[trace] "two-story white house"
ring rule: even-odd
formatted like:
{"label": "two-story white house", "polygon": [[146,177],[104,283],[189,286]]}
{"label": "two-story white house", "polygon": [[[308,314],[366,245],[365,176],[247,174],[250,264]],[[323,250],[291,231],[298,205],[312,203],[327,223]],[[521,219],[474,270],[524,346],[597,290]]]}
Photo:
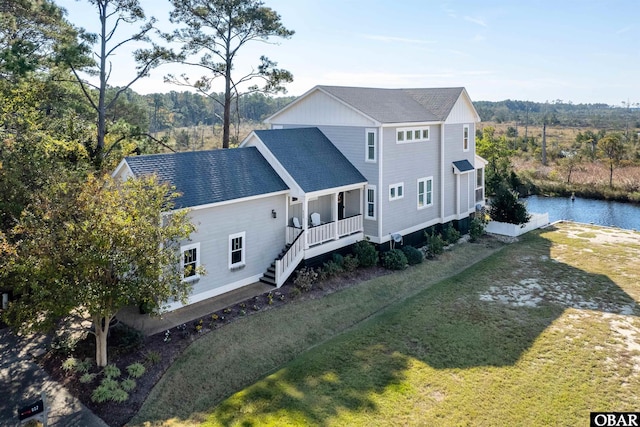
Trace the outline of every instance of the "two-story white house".
{"label": "two-story white house", "polygon": [[[182,196],[176,200],[176,209],[189,209],[197,230],[182,246],[182,263],[189,275],[183,279],[193,282],[192,303],[216,296],[260,280],[280,287],[301,262],[334,252],[365,238],[383,246],[393,237],[405,237],[405,245],[420,240],[426,228],[451,222],[465,232],[471,215],[484,201],[484,160],[475,155],[475,128],[479,118],[464,88],[428,89],[382,89],[324,86],[317,86],[266,120],[273,129],[252,132],[236,149],[126,157],[112,174],[121,180],[152,173],[175,186]],[[189,267],[204,266],[208,274],[201,277]],[[169,303],[169,309],[179,308],[181,303]]]}
{"label": "two-story white house", "polygon": [[318,127],[328,138],[367,179],[364,214],[364,234],[374,243],[388,243],[392,234],[406,236],[418,232],[415,237],[421,238],[425,227],[452,222],[463,231],[467,231],[469,215],[474,212],[478,204],[484,205],[484,167],[487,163],[475,154],[475,130],[480,118],[464,88],[388,89],[325,86],[317,86],[266,120],[274,130],[310,126]]}

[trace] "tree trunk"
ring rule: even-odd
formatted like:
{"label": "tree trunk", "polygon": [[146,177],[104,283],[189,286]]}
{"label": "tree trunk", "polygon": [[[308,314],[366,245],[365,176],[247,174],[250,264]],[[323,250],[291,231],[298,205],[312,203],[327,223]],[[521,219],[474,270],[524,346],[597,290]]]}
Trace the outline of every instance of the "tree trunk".
{"label": "tree trunk", "polygon": [[613,161],[610,161],[610,181],[609,185],[611,189],[613,187],[612,183],[613,169],[614,169],[613,165]]}
{"label": "tree trunk", "polygon": [[547,165],[547,161],[546,142],[546,123],[543,124],[542,144],[542,164],[546,166]]}
{"label": "tree trunk", "polygon": [[107,15],[106,11],[107,5],[105,4],[100,10],[101,31],[100,62],[100,74],[99,93],[98,106],[97,141],[96,148],[93,154],[94,163],[97,169],[100,169],[102,162],[102,158],[104,150],[104,143],[106,131],[106,113],[105,109],[106,83],[106,61],[107,57],[106,44],[107,43],[106,24]]}
{"label": "tree trunk", "polygon": [[103,317],[99,316],[93,316],[94,329],[95,333],[96,341],[96,364],[98,367],[102,367],[106,366],[108,362],[107,357],[107,339],[109,328],[110,321],[112,320],[112,316]]}

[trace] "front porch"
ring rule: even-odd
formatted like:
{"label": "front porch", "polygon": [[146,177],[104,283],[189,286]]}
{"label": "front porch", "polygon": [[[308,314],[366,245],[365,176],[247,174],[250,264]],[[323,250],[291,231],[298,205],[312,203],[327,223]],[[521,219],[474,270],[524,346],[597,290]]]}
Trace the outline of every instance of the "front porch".
{"label": "front porch", "polygon": [[283,251],[267,271],[261,280],[267,283],[280,287],[295,269],[303,259],[311,258],[352,244],[364,238],[363,213],[363,204],[364,186],[361,185],[315,196],[304,196],[300,199],[290,196],[287,212],[288,224],[286,228],[286,245]]}

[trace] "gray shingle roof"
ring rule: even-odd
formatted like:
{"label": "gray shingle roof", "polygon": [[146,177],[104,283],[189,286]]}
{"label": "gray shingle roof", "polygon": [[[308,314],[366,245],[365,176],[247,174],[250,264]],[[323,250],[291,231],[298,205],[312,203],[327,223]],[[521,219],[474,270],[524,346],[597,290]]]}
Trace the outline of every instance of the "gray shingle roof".
{"label": "gray shingle roof", "polygon": [[183,195],[175,200],[175,208],[185,208],[287,190],[287,186],[255,147],[207,151],[200,151],[126,157],[126,162],[136,176],[156,174],[161,182],[169,182]]}
{"label": "gray shingle roof", "polygon": [[365,178],[330,141],[317,127],[305,128],[254,131],[254,132],[305,192],[310,192],[366,182]]}
{"label": "gray shingle roof", "polygon": [[444,121],[447,117],[464,89],[463,87],[445,88],[388,89],[332,86],[318,86],[318,88],[325,91],[374,119],[382,123],[421,122],[432,121]]}

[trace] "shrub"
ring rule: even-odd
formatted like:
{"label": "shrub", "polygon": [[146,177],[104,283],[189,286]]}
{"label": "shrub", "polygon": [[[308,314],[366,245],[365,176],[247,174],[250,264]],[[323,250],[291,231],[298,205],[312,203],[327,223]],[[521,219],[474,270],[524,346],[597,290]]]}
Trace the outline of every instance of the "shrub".
{"label": "shrub", "polygon": [[120,377],[121,373],[120,369],[117,366],[110,364],[106,366],[105,365],[103,373],[106,378],[111,379]]}
{"label": "shrub", "polygon": [[402,251],[406,257],[409,265],[413,265],[418,264],[423,262],[423,255],[421,251],[416,248],[412,246],[406,246],[402,248]]}
{"label": "shrub", "polygon": [[401,270],[405,268],[407,264],[407,258],[403,252],[399,249],[392,249],[382,255],[382,263],[383,267],[392,270]]}
{"label": "shrub", "polygon": [[528,213],[525,204],[519,200],[517,194],[512,190],[505,186],[501,186],[496,191],[496,195],[491,201],[491,205],[489,209],[490,217],[495,221],[509,223],[518,225],[527,223],[531,217]]}
{"label": "shrub", "polygon": [[93,382],[94,380],[97,376],[97,374],[93,373],[85,373],[80,377],[79,382],[85,384]]}
{"label": "shrub", "polygon": [[365,240],[363,240],[354,244],[353,251],[358,261],[360,266],[365,267],[371,267],[377,265],[378,261],[378,254],[373,244]]}
{"label": "shrub", "polygon": [[434,258],[443,253],[444,251],[444,242],[440,234],[433,233],[429,234],[425,231],[425,237],[427,241],[427,254],[430,258]]}
{"label": "shrub", "polygon": [[352,272],[356,270],[359,265],[359,262],[357,258],[350,254],[346,256],[345,256],[343,260],[343,264],[342,266],[344,271],[348,272]]}
{"label": "shrub", "polygon": [[485,229],[486,223],[481,218],[476,217],[471,220],[469,233],[470,235],[470,241],[473,242],[477,241],[485,233]]}
{"label": "shrub", "polygon": [[136,388],[136,382],[134,379],[128,378],[124,380],[123,380],[120,385],[123,390],[127,392],[129,392]]}
{"label": "shrub", "polygon": [[130,377],[135,378],[139,378],[144,374],[146,370],[144,366],[141,363],[137,362],[126,367],[127,372]]}
{"label": "shrub", "polygon": [[328,278],[330,278],[338,275],[343,272],[343,267],[342,269],[341,265],[334,261],[329,261],[325,263],[324,264],[322,269],[323,277]]}
{"label": "shrub", "polygon": [[443,239],[446,244],[453,244],[457,243],[461,236],[460,232],[453,227],[451,223],[450,222],[447,226],[443,231],[443,236],[442,234]]}
{"label": "shrub", "polygon": [[294,280],[294,286],[301,291],[305,292],[309,292],[314,284],[318,277],[318,273],[311,268],[305,267],[297,271],[296,276]]}
{"label": "shrub", "polygon": [[344,262],[344,258],[341,254],[337,253],[333,253],[335,254],[332,254],[332,261],[336,264],[341,268],[343,267]]}
{"label": "shrub", "polygon": [[161,355],[158,351],[153,351],[153,350],[148,352],[145,356],[145,362],[151,365],[154,365],[158,363],[162,360],[162,356]]}

